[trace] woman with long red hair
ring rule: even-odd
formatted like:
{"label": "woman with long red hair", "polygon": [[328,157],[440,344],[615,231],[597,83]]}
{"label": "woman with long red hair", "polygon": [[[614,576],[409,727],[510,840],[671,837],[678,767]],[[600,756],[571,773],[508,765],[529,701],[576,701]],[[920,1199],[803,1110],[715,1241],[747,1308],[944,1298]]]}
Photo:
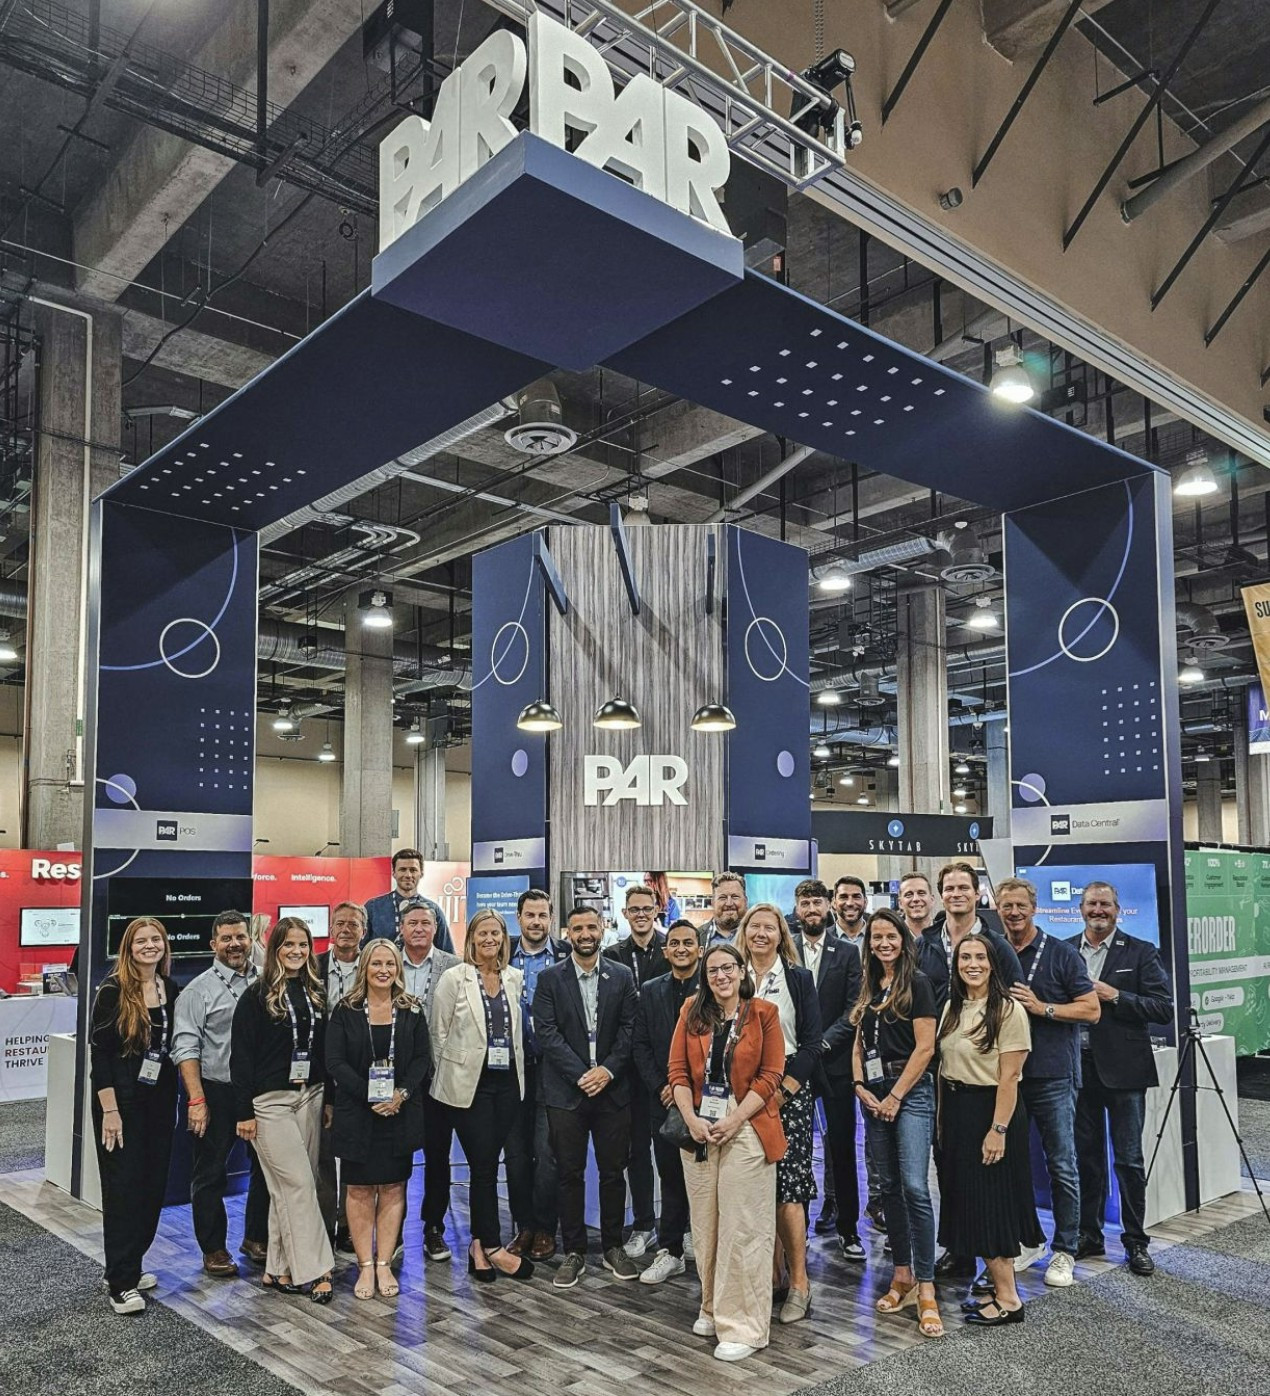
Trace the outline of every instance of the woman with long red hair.
{"label": "woman with long red hair", "polygon": [[92,1112],[101,1186],[106,1280],[112,1309],[119,1314],[139,1313],[147,1307],[141,1291],[156,1287],[157,1277],[142,1270],[143,1259],[156,1234],[165,1192],[175,1124],[177,1074],[170,1057],[174,1005],[180,990],[170,977],[170,950],[165,926],[153,917],[133,919],[124,931],[115,967],[102,983],[93,1002],[90,1025]]}

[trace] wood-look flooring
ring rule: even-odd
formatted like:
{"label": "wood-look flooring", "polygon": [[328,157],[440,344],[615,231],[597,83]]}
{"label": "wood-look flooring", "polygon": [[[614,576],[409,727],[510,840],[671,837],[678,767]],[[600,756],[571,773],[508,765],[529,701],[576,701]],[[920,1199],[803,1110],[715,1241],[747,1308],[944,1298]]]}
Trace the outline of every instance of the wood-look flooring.
{"label": "wood-look flooring", "polygon": [[[871,1307],[891,1271],[878,1235],[865,1230],[868,1266],[848,1265],[829,1240],[811,1240],[812,1312],[806,1321],[784,1327],[773,1321],[771,1347],[742,1364],[722,1364],[712,1358],[713,1341],[691,1335],[699,1295],[690,1261],[687,1274],[658,1287],[617,1281],[601,1269],[594,1242],[586,1276],[573,1291],[552,1288],[555,1261],[541,1266],[532,1281],[476,1285],[466,1273],[466,1194],[457,1180],[447,1233],[455,1259],[439,1265],[423,1259],[418,1217],[408,1222],[401,1297],[358,1302],[352,1295],[353,1266],[337,1274],[335,1303],[326,1308],[259,1289],[259,1270],[243,1261],[243,1278],[217,1281],[202,1274],[187,1207],[168,1208],[146,1265],[161,1278],[156,1298],[244,1355],[314,1396],[415,1396],[424,1388],[489,1396],[633,1396],[727,1396],[747,1389],[782,1396],[922,1343],[913,1314],[880,1316]],[[85,1253],[100,1258],[100,1215],[29,1172],[0,1175],[0,1199]],[[1191,1239],[1257,1210],[1250,1189],[1153,1229],[1155,1249]],[[958,1323],[957,1302],[965,1290],[941,1289],[946,1326]],[[1025,1299],[1043,1291],[1040,1266],[1019,1277]],[[230,1235],[238,1241],[241,1199],[233,1199]],[[1098,1273],[1108,1262],[1081,1264],[1077,1275]],[[418,1179],[410,1196],[416,1210]]]}

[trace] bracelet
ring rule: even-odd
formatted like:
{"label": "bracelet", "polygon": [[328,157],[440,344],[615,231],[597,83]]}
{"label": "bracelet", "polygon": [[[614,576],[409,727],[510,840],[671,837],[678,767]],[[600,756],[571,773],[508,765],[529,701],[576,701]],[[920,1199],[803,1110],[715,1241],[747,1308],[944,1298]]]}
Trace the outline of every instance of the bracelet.
{"label": "bracelet", "polygon": [[888,1096],[895,1099],[897,1103],[902,1105],[904,1098],[897,1095],[894,1090],[888,1092]]}
{"label": "bracelet", "polygon": [[206,1102],[206,1097],[201,1097],[196,1099],[192,1099],[188,1101],[188,1107],[192,1108],[196,1106],[204,1105]]}
{"label": "bracelet", "polygon": [[865,1080],[857,1079],[853,1081],[853,1086],[855,1089],[866,1088],[868,1083]]}
{"label": "bracelet", "polygon": [[117,1107],[113,1107],[109,1108],[103,1108],[103,1115],[105,1114],[114,1113],[119,1114],[120,1112]]}

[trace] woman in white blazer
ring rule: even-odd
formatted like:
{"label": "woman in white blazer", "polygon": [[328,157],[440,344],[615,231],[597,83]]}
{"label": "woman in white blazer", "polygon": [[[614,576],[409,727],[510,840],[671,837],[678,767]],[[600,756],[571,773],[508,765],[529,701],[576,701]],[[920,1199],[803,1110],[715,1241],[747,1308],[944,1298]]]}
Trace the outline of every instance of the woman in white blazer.
{"label": "woman in white blazer", "polygon": [[509,966],[510,940],[504,918],[489,908],[477,913],[467,927],[463,963],[447,970],[436,983],[430,1025],[435,1069],[430,1094],[449,1108],[469,1167],[471,1240],[467,1270],[479,1281],[492,1283],[499,1274],[527,1281],[535,1269],[530,1259],[509,1254],[501,1242],[497,1187],[498,1163],[524,1096],[524,1057],[521,1005],[523,978],[519,970]]}

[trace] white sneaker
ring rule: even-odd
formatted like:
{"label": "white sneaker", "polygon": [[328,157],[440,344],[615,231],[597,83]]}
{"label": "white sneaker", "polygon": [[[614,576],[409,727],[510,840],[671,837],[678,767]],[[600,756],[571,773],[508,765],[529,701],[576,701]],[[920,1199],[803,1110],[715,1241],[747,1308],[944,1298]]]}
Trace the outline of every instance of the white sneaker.
{"label": "white sneaker", "polygon": [[1016,1273],[1020,1273],[1031,1267],[1045,1255],[1046,1246],[1042,1246],[1030,1247],[1025,1246],[1021,1248],[1020,1255],[1013,1260],[1013,1267]]}
{"label": "white sneaker", "polygon": [[1053,1255],[1043,1277],[1045,1285],[1052,1287],[1070,1287],[1074,1282],[1074,1259],[1070,1254],[1056,1250]]}
{"label": "white sneaker", "polygon": [[696,1336],[709,1337],[714,1336],[716,1332],[716,1325],[712,1316],[699,1315],[692,1327],[692,1331]]}
{"label": "white sneaker", "polygon": [[656,1240],[654,1231],[633,1230],[623,1248],[627,1256],[633,1259],[644,1256]]}
{"label": "white sneaker", "polygon": [[136,1289],[122,1292],[117,1299],[113,1294],[109,1299],[112,1310],[117,1314],[133,1314],[143,1312],[146,1307],[146,1301]]}
{"label": "white sneaker", "polygon": [[641,1283],[649,1285],[659,1284],[671,1278],[685,1273],[686,1266],[683,1258],[674,1256],[666,1248],[658,1250],[652,1263],[641,1274],[639,1278]]}
{"label": "white sneaker", "polygon": [[716,1359],[727,1362],[737,1362],[748,1358],[756,1352],[757,1348],[749,1345],[731,1342],[721,1342],[716,1347],[713,1354]]}
{"label": "white sneaker", "polygon": [[158,1284],[158,1278],[154,1273],[146,1272],[140,1276],[136,1287],[138,1291],[144,1292],[156,1289]]}
{"label": "white sneaker", "polygon": [[685,1234],[684,1239],[684,1255],[686,1260],[691,1260],[695,1261],[695,1252],[691,1232]]}

